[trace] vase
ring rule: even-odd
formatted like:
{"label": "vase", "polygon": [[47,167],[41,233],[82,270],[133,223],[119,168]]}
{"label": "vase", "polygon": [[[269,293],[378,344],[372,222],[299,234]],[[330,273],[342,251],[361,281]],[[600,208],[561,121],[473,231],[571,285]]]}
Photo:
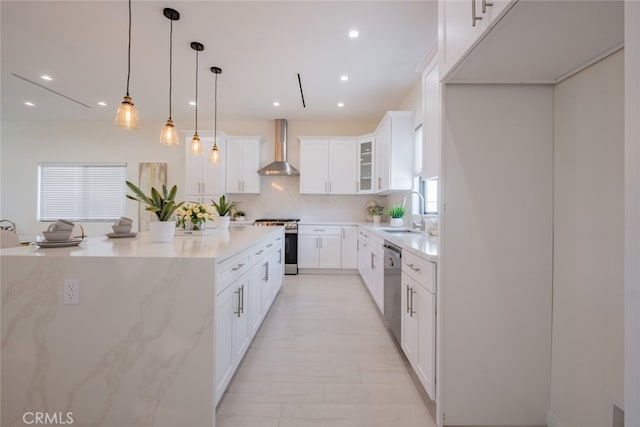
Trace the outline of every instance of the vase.
{"label": "vase", "polygon": [[394,227],[401,227],[404,225],[403,218],[391,218],[390,223],[391,226]]}
{"label": "vase", "polygon": [[219,228],[225,230],[229,228],[230,220],[231,219],[230,216],[221,216],[223,217],[218,217],[217,221],[219,224]]}
{"label": "vase", "polygon": [[380,225],[381,219],[381,215],[374,215],[372,216],[373,220],[373,224],[377,226],[378,225]]}
{"label": "vase", "polygon": [[160,243],[171,242],[173,239],[175,232],[175,221],[156,221],[154,222],[150,222],[149,225],[151,241]]}

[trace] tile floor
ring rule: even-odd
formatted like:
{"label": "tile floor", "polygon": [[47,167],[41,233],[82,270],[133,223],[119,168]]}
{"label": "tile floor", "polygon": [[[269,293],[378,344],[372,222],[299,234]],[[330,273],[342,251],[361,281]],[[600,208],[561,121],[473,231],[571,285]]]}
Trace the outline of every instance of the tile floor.
{"label": "tile floor", "polygon": [[423,391],[418,389],[408,372],[406,362],[391,337],[359,277],[355,275],[299,275],[287,276],[283,288],[247,353],[218,409],[216,423],[218,427],[375,427],[401,426],[406,427],[434,427],[432,402],[427,402]]}

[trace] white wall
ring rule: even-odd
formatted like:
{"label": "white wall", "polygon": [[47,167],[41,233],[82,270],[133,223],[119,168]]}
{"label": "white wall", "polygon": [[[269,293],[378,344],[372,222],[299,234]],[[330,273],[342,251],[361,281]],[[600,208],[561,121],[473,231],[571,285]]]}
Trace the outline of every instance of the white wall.
{"label": "white wall", "polygon": [[628,1],[625,5],[625,173],[625,317],[625,421],[627,426],[640,426],[640,349],[640,262],[640,194],[640,74],[640,28],[637,24],[640,20],[640,2]]}
{"label": "white wall", "polygon": [[624,55],[618,52],[555,86],[554,99],[555,140],[554,147],[554,272],[552,366],[550,416],[560,427],[600,427],[611,426],[613,403],[623,407],[624,291],[624,81],[623,77]]}
{"label": "white wall", "polygon": [[[37,195],[37,163],[47,161],[128,162],[128,179],[138,183],[138,162],[168,162],[167,182],[171,185],[178,184],[180,199],[183,195],[184,181],[184,146],[168,147],[160,145],[158,140],[162,122],[144,122],[139,131],[128,131],[117,128],[110,122],[3,122],[1,132],[1,196],[0,215],[17,223],[19,233],[29,239],[47,226],[36,221]],[[365,220],[365,204],[374,197],[368,196],[299,196],[298,191],[298,178],[266,178],[263,183],[264,193],[260,196],[236,196],[251,219],[261,216],[287,215],[298,216],[306,220]],[[302,121],[289,123],[289,159],[296,167],[299,163],[299,148],[298,135],[330,135],[353,136],[374,131],[377,121],[350,122],[328,122]],[[265,139],[262,151],[262,165],[269,163],[274,160],[274,121],[220,121],[217,128],[231,135],[262,135]],[[92,235],[110,232],[110,223],[85,223],[87,233]],[[129,200],[126,215],[137,219],[138,204]],[[201,130],[213,129],[213,124],[205,121],[200,126]]]}
{"label": "white wall", "polygon": [[553,88],[549,86],[505,85],[447,85],[444,90],[446,108],[444,114],[442,195],[446,208],[441,214],[441,250],[438,267],[441,281],[438,287],[440,348],[439,369],[440,397],[447,425],[544,425],[549,402],[549,377],[551,358],[553,171]]}

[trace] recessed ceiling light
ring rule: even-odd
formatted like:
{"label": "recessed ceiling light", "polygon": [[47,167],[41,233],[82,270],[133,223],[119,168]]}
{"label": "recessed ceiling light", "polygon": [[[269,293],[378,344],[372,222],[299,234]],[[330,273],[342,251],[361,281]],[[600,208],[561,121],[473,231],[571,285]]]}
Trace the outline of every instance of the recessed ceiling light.
{"label": "recessed ceiling light", "polygon": [[54,79],[48,75],[40,75],[41,79],[48,81],[52,81]]}
{"label": "recessed ceiling light", "polygon": [[349,79],[348,75],[341,75],[340,78],[341,81],[345,82],[349,80]]}
{"label": "recessed ceiling light", "polygon": [[344,107],[344,103],[342,102],[338,102],[337,106],[340,108],[343,108]]}
{"label": "recessed ceiling light", "polygon": [[31,106],[35,106],[35,104],[31,102],[27,101],[23,103],[26,105],[29,106],[33,107]]}
{"label": "recessed ceiling light", "polygon": [[97,103],[98,105],[102,106],[106,106],[107,104],[105,102],[101,101]]}
{"label": "recessed ceiling light", "polygon": [[276,101],[274,103],[273,101],[273,106],[275,107],[279,107],[280,105],[280,103]]}
{"label": "recessed ceiling light", "polygon": [[350,30],[349,33],[349,38],[350,38],[354,39],[359,37],[359,31],[357,30]]}
{"label": "recessed ceiling light", "polygon": [[196,106],[196,102],[195,101],[191,101],[190,100],[189,105],[194,106]]}

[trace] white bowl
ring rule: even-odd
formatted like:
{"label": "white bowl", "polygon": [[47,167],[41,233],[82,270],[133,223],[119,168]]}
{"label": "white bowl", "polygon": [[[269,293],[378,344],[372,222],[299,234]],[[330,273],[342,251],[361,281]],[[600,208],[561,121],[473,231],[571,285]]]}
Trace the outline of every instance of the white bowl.
{"label": "white bowl", "polygon": [[47,241],[56,242],[66,241],[70,239],[72,231],[71,229],[67,230],[44,231],[42,233]]}
{"label": "white bowl", "polygon": [[113,225],[112,228],[114,233],[119,234],[127,234],[131,232],[132,226],[131,224],[121,224],[119,225]]}

